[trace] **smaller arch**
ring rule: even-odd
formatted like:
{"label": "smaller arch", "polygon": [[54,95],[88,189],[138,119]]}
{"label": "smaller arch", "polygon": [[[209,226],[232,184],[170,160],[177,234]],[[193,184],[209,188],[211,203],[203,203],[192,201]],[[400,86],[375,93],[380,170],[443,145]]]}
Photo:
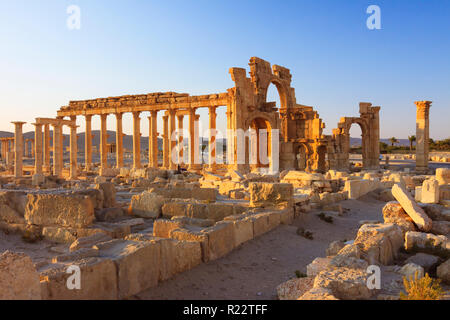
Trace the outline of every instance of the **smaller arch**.
{"label": "smaller arch", "polygon": [[267,103],[267,96],[270,85],[273,84],[277,89],[280,99],[280,104],[281,104],[280,108],[287,108],[289,107],[288,102],[288,90],[280,80],[275,77],[270,80],[270,81],[264,91],[264,96]]}

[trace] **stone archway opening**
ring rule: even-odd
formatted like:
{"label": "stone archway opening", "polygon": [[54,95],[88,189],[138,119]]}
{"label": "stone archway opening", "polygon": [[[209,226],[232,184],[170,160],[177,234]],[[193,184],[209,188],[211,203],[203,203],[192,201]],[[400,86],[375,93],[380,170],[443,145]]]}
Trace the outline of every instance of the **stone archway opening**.
{"label": "stone archway opening", "polygon": [[301,171],[305,171],[307,168],[307,164],[308,150],[306,146],[307,145],[301,144],[297,147],[296,156],[295,169]]}
{"label": "stone archway opening", "polygon": [[350,166],[350,162],[354,161],[363,163],[365,156],[363,151],[365,146],[363,127],[361,123],[354,121],[350,124],[348,131],[348,135],[347,137],[348,141],[349,163]]}
{"label": "stone archway opening", "polygon": [[251,169],[264,168],[271,168],[272,148],[271,142],[272,140],[272,128],[269,121],[263,118],[254,118],[250,123],[249,131],[250,165]]}

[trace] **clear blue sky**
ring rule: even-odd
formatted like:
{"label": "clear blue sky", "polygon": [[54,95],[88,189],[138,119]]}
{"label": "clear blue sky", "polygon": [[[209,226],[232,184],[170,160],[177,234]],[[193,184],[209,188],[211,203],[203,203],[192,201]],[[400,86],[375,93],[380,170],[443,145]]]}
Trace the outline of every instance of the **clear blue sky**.
{"label": "clear blue sky", "polygon": [[[444,0],[374,0],[246,1],[222,0],[208,1],[70,0],[31,1],[27,0],[0,0],[0,109],[0,130],[13,131],[11,120],[31,121],[38,116],[55,116],[58,108],[72,100],[161,91],[172,91],[200,94],[223,92],[234,85],[227,70],[232,66],[248,68],[248,58],[256,56],[291,69],[298,103],[314,106],[326,124],[326,133],[330,133],[341,117],[358,115],[358,103],[365,100],[381,107],[381,136],[403,138],[415,133],[415,100],[432,100],[431,121],[431,137],[437,139],[450,138],[450,1]],[[368,30],[366,8],[372,4],[380,6],[382,30]],[[68,5],[79,5],[81,12],[81,30],[69,30],[66,25]],[[109,117],[108,129],[115,130],[114,117]],[[125,126],[125,131],[131,134],[131,115]],[[145,118],[142,128],[143,135],[147,134],[148,122]],[[225,118],[222,109],[219,121],[223,129]],[[84,131],[84,123],[79,118],[80,131]],[[206,113],[201,113],[202,119],[206,120]],[[94,128],[100,124],[96,118]],[[29,124],[24,130],[33,129]]]}

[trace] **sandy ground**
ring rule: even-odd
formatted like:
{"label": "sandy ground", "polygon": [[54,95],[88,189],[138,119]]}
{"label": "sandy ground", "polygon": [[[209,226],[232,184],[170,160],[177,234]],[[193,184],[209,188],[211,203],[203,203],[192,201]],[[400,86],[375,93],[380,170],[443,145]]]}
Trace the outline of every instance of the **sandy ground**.
{"label": "sandy ground", "polygon": [[[367,196],[359,200],[348,200],[340,203],[343,208],[351,209],[341,217],[335,217],[332,225],[319,219],[316,214],[321,211],[315,211],[302,215],[290,226],[283,225],[272,231],[258,238],[244,244],[225,257],[209,263],[201,265],[191,270],[178,275],[154,288],[148,290],[134,297],[138,299],[185,299],[202,300],[229,299],[233,300],[260,299],[277,299],[276,287],[283,282],[295,277],[296,270],[306,273],[306,266],[317,257],[325,255],[325,251],[330,242],[337,240],[351,240],[355,238],[361,220],[375,220],[382,221],[382,208],[386,204]],[[314,240],[308,240],[296,234],[299,226],[314,233]]]}

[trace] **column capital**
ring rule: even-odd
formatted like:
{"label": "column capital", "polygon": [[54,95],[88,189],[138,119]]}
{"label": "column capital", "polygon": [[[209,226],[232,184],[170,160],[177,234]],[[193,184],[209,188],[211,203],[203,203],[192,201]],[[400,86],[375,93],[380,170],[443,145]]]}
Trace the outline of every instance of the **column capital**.
{"label": "column capital", "polygon": [[432,101],[429,101],[425,100],[423,101],[416,101],[414,102],[417,108],[422,109],[429,109],[431,107]]}
{"label": "column capital", "polygon": [[156,117],[158,113],[158,110],[151,110],[150,112],[152,117],[155,116]]}
{"label": "column capital", "polygon": [[94,115],[88,114],[84,115],[84,116],[86,120],[87,121],[91,121],[92,120],[92,116]]}
{"label": "column capital", "polygon": [[16,126],[20,126],[20,127],[24,125],[25,123],[26,125],[26,122],[16,121],[14,122],[10,122]]}
{"label": "column capital", "polygon": [[208,109],[209,109],[209,113],[211,114],[215,114],[216,112],[217,106],[209,106]]}
{"label": "column capital", "polygon": [[37,128],[41,128],[42,130],[42,128],[44,125],[45,124],[37,123],[30,123]]}
{"label": "column capital", "polygon": [[123,113],[121,112],[113,114],[115,115],[116,119],[122,119],[123,117]]}
{"label": "column capital", "polygon": [[133,112],[132,113],[132,114],[134,118],[139,118],[141,113],[140,111],[135,111]]}

